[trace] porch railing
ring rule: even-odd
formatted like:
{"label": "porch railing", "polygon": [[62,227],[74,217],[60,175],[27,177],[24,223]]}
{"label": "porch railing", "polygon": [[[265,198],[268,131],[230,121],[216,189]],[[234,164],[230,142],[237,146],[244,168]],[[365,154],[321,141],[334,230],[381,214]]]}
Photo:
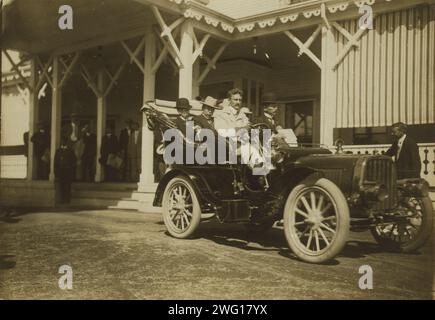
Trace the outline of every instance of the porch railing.
{"label": "porch railing", "polygon": [[27,158],[23,155],[2,155],[0,158],[0,178],[5,179],[25,179],[27,176]]}

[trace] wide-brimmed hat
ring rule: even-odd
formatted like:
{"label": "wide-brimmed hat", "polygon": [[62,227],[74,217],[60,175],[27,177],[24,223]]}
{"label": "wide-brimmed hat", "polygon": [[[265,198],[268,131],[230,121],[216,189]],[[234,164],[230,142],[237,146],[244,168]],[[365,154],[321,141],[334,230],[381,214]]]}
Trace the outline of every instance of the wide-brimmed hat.
{"label": "wide-brimmed hat", "polygon": [[203,106],[212,107],[210,108],[218,109],[222,109],[222,106],[219,105],[218,100],[208,95],[204,101],[202,101]]}
{"label": "wide-brimmed hat", "polygon": [[276,94],[272,92],[267,92],[269,93],[264,93],[264,94],[261,100],[262,104],[272,103],[276,103],[278,100],[278,99]]}
{"label": "wide-brimmed hat", "polygon": [[189,100],[185,98],[179,98],[176,102],[176,109],[188,110],[192,109],[192,105],[191,107]]}

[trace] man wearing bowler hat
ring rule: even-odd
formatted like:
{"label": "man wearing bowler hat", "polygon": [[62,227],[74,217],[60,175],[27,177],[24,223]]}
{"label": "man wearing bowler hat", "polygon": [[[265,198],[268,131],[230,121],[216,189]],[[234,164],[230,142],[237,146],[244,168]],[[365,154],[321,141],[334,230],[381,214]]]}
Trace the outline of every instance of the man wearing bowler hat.
{"label": "man wearing bowler hat", "polygon": [[190,104],[189,100],[185,98],[179,98],[176,102],[176,107],[177,111],[179,114],[178,116],[174,121],[176,125],[177,129],[179,129],[184,136],[186,137],[186,126],[188,121],[192,121],[192,117],[190,114],[190,110],[192,107]]}

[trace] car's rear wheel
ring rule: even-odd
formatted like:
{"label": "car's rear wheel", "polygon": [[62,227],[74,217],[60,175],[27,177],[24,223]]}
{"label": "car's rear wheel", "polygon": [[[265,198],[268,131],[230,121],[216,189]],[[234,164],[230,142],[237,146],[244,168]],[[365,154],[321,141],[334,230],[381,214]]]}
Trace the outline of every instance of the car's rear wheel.
{"label": "car's rear wheel", "polygon": [[431,234],[433,223],[433,210],[432,203],[429,197],[423,198],[409,198],[407,202],[407,206],[409,218],[404,218],[397,222],[382,225],[374,227],[371,231],[374,238],[381,246],[391,251],[408,253],[417,250],[423,246],[430,236]]}
{"label": "car's rear wheel", "polygon": [[169,182],[164,191],[162,207],[163,209],[163,219],[168,232],[174,237],[183,239],[191,237],[197,229],[201,220],[201,208],[194,188],[191,182],[185,177],[180,176],[174,178]]}
{"label": "car's rear wheel", "polygon": [[288,197],[284,211],[284,228],[285,234],[289,247],[297,257],[304,261],[312,263],[322,263],[332,259],[341,252],[346,243],[349,233],[350,224],[349,209],[345,198],[340,189],[331,181],[323,178],[314,180],[309,178],[294,188]]}

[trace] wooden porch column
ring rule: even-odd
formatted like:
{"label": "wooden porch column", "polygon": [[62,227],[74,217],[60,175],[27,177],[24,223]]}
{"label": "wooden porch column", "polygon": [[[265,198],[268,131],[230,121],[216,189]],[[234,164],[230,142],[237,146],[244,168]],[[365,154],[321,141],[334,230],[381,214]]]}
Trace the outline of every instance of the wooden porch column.
{"label": "wooden porch column", "polygon": [[[106,96],[102,94],[97,96],[97,148],[95,179],[96,182],[100,182],[104,181],[104,177],[103,170],[102,166],[98,160],[99,159],[103,136],[104,136],[106,128]],[[103,70],[99,70],[97,76],[97,88],[100,93],[104,92],[105,87]]]}
{"label": "wooden porch column", "polygon": [[34,153],[34,145],[30,140],[33,135],[37,130],[37,124],[39,117],[39,105],[38,101],[37,80],[37,73],[36,60],[34,56],[30,61],[30,85],[32,90],[28,89],[29,91],[29,106],[28,104],[29,112],[28,149],[27,162],[27,180],[32,180],[36,178],[36,165]]}
{"label": "wooden porch column", "polygon": [[200,74],[200,61],[198,60],[197,59],[193,65],[193,81],[192,94],[192,98],[195,98],[199,96],[200,94],[200,86],[198,81]]}
{"label": "wooden porch column", "polygon": [[333,68],[334,60],[337,56],[337,49],[336,40],[332,28],[328,29],[325,25],[322,29],[322,63],[321,86],[320,126],[320,143],[329,146],[333,146],[333,130],[335,125],[336,105],[336,72]]}
{"label": "wooden porch column", "polygon": [[[152,131],[148,127],[145,115],[143,115],[142,124],[142,146],[141,169],[140,180],[138,188],[138,192],[155,192],[154,181],[154,174],[153,169],[154,165],[154,136]],[[155,98],[155,74],[153,71],[153,67],[156,60],[156,38],[151,27],[146,30],[145,39],[144,69],[143,98],[144,103]]]}
{"label": "wooden porch column", "polygon": [[55,181],[54,169],[54,165],[55,153],[60,144],[61,124],[61,109],[62,91],[60,85],[60,65],[59,56],[55,56],[53,59],[53,68],[52,75],[53,79],[52,96],[51,119],[51,137],[50,154],[51,152],[50,161],[50,170],[49,181]]}
{"label": "wooden porch column", "polygon": [[194,41],[192,37],[193,31],[193,27],[190,21],[183,22],[181,29],[181,43],[180,50],[182,62],[182,66],[179,73],[179,97],[187,98],[188,99],[192,99],[193,91],[193,62],[192,64],[193,55]]}

